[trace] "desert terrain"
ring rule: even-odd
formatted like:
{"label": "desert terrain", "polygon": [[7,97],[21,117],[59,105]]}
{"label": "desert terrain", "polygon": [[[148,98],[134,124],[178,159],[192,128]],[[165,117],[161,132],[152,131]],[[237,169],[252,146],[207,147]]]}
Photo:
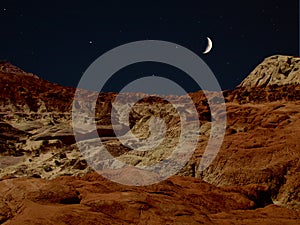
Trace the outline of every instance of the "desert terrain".
{"label": "desert terrain", "polygon": [[[289,56],[276,55],[267,58],[256,67],[236,89],[223,91],[225,101],[226,111],[221,110],[215,115],[211,115],[208,101],[202,91],[189,94],[198,112],[198,118],[189,117],[190,123],[197,119],[200,123],[199,136],[196,149],[186,164],[173,176],[160,182],[149,185],[132,186],[116,183],[98,174],[91,166],[78,147],[95,146],[99,137],[112,156],[124,163],[134,166],[152,165],[168,156],[178,142],[180,132],[180,118],[170,103],[159,98],[148,98],[135,104],[130,112],[129,119],[131,130],[142,139],[149,137],[149,125],[152,117],[159,117],[165,120],[167,127],[166,135],[159,147],[150,152],[144,151],[133,151],[121,143],[116,136],[111,121],[117,119],[119,132],[124,136],[124,142],[134,146],[133,140],[124,133],[124,111],[115,109],[112,105],[117,93],[100,93],[96,105],[96,112],[93,116],[89,99],[97,93],[81,90],[80,97],[73,103],[75,88],[61,86],[44,80],[33,74],[25,72],[8,62],[0,62],[0,224],[10,225],[19,224],[176,224],[300,224],[300,145],[298,140],[300,133],[300,58]],[[199,170],[200,163],[210,136],[213,119],[226,117],[226,133],[218,155],[206,170]],[[168,96],[182,106],[182,110],[189,112],[184,96]],[[72,122],[72,109],[74,103],[85,117]],[[128,93],[120,96],[124,104],[142,93]],[[79,142],[74,139],[73,126],[80,127]],[[96,120],[96,132],[90,132],[91,118]],[[110,160],[103,160],[101,166],[105,168],[112,165]],[[152,176],[144,176],[145,182],[151,182]],[[214,96],[214,103],[218,105],[218,96]],[[169,171],[167,165],[162,171]],[[116,116],[111,118],[113,109]]]}

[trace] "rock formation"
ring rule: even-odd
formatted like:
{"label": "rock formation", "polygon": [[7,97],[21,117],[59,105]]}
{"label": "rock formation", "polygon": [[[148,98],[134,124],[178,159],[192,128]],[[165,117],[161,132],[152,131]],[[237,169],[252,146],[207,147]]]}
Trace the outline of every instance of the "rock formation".
{"label": "rock formation", "polygon": [[[75,89],[54,84],[28,73],[6,62],[0,64],[0,223],[11,224],[57,224],[57,220],[64,224],[177,224],[233,224],[299,224],[300,194],[300,147],[298,141],[300,130],[300,75],[298,71],[300,64],[300,58],[285,56],[272,56],[265,60],[234,90],[224,91],[227,112],[220,111],[212,118],[206,98],[202,91],[190,94],[197,109],[201,125],[197,148],[190,160],[174,177],[160,183],[144,187],[132,187],[120,185],[107,180],[96,174],[78,149],[73,135],[71,113]],[[119,129],[121,133],[124,125],[124,111],[113,108],[112,102],[117,95],[112,93],[99,93],[96,114],[92,115],[91,105],[89,99],[96,94],[82,89],[75,105],[87,116],[74,124],[80,128],[80,145],[89,145],[97,142],[99,136],[111,154],[121,161],[138,166],[147,165],[163,159],[170,154],[176,142],[180,127],[180,121],[176,112],[169,103],[160,99],[148,98],[135,104],[130,113],[130,126],[133,132],[141,138],[148,138],[151,118],[157,116],[164,119],[167,125],[167,137],[160,147],[153,152],[136,152],[123,145],[116,137],[111,124],[111,111],[115,110],[116,117],[112,118],[120,123]],[[197,169],[210,136],[211,122],[213,118],[227,116],[227,123],[225,139],[218,155],[209,168],[203,171]],[[185,96],[169,96],[182,105],[181,110],[190,111],[186,106]],[[138,93],[128,93],[121,96],[124,103],[142,94]],[[94,118],[97,125],[97,132],[92,133],[90,127]],[[123,132],[124,142],[135,146],[131,139]],[[194,118],[189,118],[192,124]]]}
{"label": "rock formation", "polygon": [[284,56],[280,55],[276,55],[267,58],[253,70],[250,74],[238,87],[245,87],[250,88],[265,87],[273,85],[279,85],[279,86],[283,85],[300,84],[300,57]]}

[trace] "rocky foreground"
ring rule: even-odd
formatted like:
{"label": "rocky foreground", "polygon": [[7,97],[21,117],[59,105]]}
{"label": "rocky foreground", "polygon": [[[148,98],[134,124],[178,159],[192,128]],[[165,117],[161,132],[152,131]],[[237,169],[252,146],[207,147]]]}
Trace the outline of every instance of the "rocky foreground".
{"label": "rocky foreground", "polygon": [[1,200],[1,209],[0,220],[6,224],[70,224],[74,225],[89,224],[299,224],[300,212],[282,207],[277,206],[272,203],[269,191],[266,186],[254,185],[248,185],[241,187],[216,187],[200,180],[195,178],[175,176],[158,184],[146,187],[132,187],[124,186],[108,181],[96,174],[89,174],[81,178],[77,177],[61,177],[50,181],[36,178],[25,178],[5,179],[0,182]]}
{"label": "rocky foreground", "polygon": [[[94,173],[76,145],[72,129],[71,111],[75,89],[61,86],[47,82],[32,74],[27,73],[6,62],[0,63],[0,222],[4,224],[299,224],[300,218],[300,147],[298,141],[300,131],[300,60],[294,57],[284,56],[274,56],[267,59],[261,64],[234,90],[224,92],[227,113],[220,111],[212,118],[205,95],[201,92],[190,94],[197,108],[201,125],[197,148],[190,160],[177,175],[157,184],[143,187],[133,187],[116,184]],[[110,114],[115,94],[100,94],[95,115],[91,115],[91,107],[88,100],[93,93],[82,90],[81,97],[76,104],[87,117],[74,126],[82,127],[80,145],[92,144],[98,134],[112,155],[121,161],[135,166],[150,165],[165,158],[171,151],[177,140],[180,121],[171,105],[159,99],[148,99],[135,105],[130,114],[130,128],[142,138],[147,138],[149,134],[149,123],[151,116],[158,116],[167,121],[168,128],[166,141],[152,152],[135,152],[122,145],[115,135],[111,125]],[[212,119],[227,116],[226,135],[220,151],[210,167],[203,171],[199,171],[199,165],[210,135]],[[97,134],[90,132],[91,120],[95,116],[97,123]],[[190,111],[185,106],[185,97],[170,96],[181,104],[183,109]],[[123,96],[124,102],[139,94],[128,94]],[[135,144],[124,132],[125,143]],[[123,118],[124,111],[119,110],[115,119]],[[120,120],[118,129],[122,132],[124,122]],[[214,102],[218,105],[218,97],[214,96]]]}

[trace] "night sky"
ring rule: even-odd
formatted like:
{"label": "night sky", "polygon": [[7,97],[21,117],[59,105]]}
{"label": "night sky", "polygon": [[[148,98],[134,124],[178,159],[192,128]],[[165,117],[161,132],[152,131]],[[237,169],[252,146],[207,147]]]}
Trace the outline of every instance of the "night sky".
{"label": "night sky", "polygon": [[[45,79],[55,83],[68,86],[76,86],[83,73],[92,62],[102,54],[111,49],[125,43],[141,40],[161,40],[173,42],[188,48],[200,56],[213,71],[223,89],[232,89],[242,81],[256,65],[266,57],[276,54],[292,55],[297,56],[299,52],[299,2],[295,0],[284,1],[280,0],[224,1],[160,1],[156,3],[149,1],[140,1],[136,3],[125,1],[111,1],[110,5],[97,1],[55,1],[12,1],[1,1],[0,6],[0,59],[8,61],[28,72],[32,72]],[[127,83],[141,76],[162,75],[179,83],[188,91],[195,91],[199,88],[182,72],[170,66],[154,63],[143,63],[129,66],[116,74],[105,87],[105,91],[117,91]],[[213,50],[207,55],[202,54],[207,44],[206,36],[213,40]]]}

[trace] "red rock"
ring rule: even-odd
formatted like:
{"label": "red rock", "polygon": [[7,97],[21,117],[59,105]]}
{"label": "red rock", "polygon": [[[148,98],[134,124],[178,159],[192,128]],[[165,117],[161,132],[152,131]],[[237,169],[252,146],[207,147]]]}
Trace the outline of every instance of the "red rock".
{"label": "red rock", "polygon": [[96,174],[90,174],[81,178],[75,177],[62,177],[49,181],[41,179],[25,178],[20,178],[0,181],[0,189],[1,195],[0,202],[2,206],[0,212],[2,222],[6,221],[6,224],[110,224],[145,224],[177,224],[191,224],[196,223],[214,224],[222,221],[242,224],[246,221],[269,221],[268,225],[272,220],[287,221],[291,224],[296,224],[300,212],[277,207],[272,207],[279,213],[275,214],[270,213],[270,207],[258,209],[255,202],[263,192],[267,195],[268,190],[263,187],[253,185],[248,187],[235,187],[219,188],[194,178],[174,177],[158,184],[145,187],[130,187],[117,184],[107,180]]}
{"label": "red rock", "polygon": [[[17,68],[8,63],[0,63],[0,117],[2,125],[0,137],[0,152],[8,157],[19,152],[24,155],[32,153],[22,148],[26,145],[26,138],[47,143],[36,150],[36,156],[32,156],[30,163],[22,163],[22,158],[1,158],[0,164],[15,164],[10,175],[0,179],[0,223],[13,224],[151,224],[299,224],[300,162],[299,158],[300,110],[300,87],[295,76],[298,70],[288,68],[289,56],[281,66],[277,58],[270,58],[276,61],[270,68],[280,68],[280,73],[276,75],[275,84],[270,77],[265,77],[262,84],[256,85],[257,81],[255,76],[246,80],[237,89],[224,92],[228,114],[220,110],[216,116],[221,117],[227,116],[227,131],[223,144],[217,157],[209,168],[201,173],[197,170],[209,136],[209,127],[201,132],[198,147],[189,163],[179,174],[198,178],[175,176],[158,184],[144,187],[131,187],[113,183],[94,173],[82,177],[64,176],[48,181],[38,177],[52,177],[57,173],[74,175],[76,171],[83,170],[82,174],[90,171],[81,157],[69,157],[75,150],[73,135],[70,126],[70,113],[75,89],[53,84]],[[100,93],[96,113],[97,125],[102,126],[97,132],[83,133],[80,138],[84,140],[98,135],[109,140],[114,137],[110,119],[111,103],[117,95],[113,93]],[[189,94],[194,101],[202,125],[207,125],[211,118],[208,103],[203,93],[199,92]],[[81,89],[81,103],[75,103],[84,110],[89,110],[85,100],[96,94]],[[137,110],[131,110],[130,121],[131,128],[144,118]],[[128,152],[119,146],[111,146],[112,155],[119,156]],[[162,99],[148,98],[141,101],[150,107],[154,103],[165,103]],[[140,92],[121,95],[122,101],[127,102],[134,96],[141,96]],[[169,127],[178,126],[178,118],[167,118]],[[30,123],[25,128],[17,124],[21,121],[43,121],[39,124]],[[50,154],[48,161],[35,164],[45,154]],[[184,96],[169,96],[177,101],[186,102]],[[282,75],[286,76],[285,83],[280,84],[276,79]],[[216,94],[212,92],[215,104],[220,100]],[[16,178],[15,176],[33,176],[37,178]],[[51,171],[42,171],[45,165],[50,167]],[[168,113],[153,112],[163,117]],[[176,137],[176,132],[172,131],[169,137]],[[59,144],[49,144],[57,139]],[[47,121],[43,120],[44,115],[49,117]],[[297,68],[298,58],[293,66]],[[262,72],[266,67],[258,67]],[[187,118],[191,121],[196,118]],[[31,164],[39,166],[34,168]],[[183,106],[180,110],[186,110]]]}

